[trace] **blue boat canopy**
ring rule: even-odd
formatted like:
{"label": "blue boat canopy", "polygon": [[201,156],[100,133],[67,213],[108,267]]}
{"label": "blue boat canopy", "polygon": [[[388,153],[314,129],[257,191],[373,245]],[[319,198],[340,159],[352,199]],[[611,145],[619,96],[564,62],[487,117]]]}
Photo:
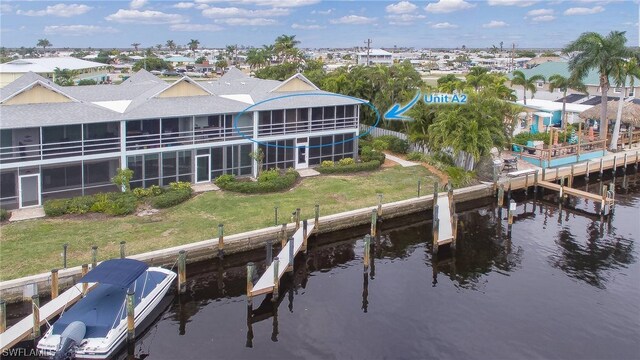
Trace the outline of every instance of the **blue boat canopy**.
{"label": "blue boat canopy", "polygon": [[94,282],[102,284],[108,284],[123,287],[127,287],[131,284],[148,269],[148,265],[145,263],[137,260],[129,259],[111,259],[101,263],[78,281],[82,283],[89,283]]}

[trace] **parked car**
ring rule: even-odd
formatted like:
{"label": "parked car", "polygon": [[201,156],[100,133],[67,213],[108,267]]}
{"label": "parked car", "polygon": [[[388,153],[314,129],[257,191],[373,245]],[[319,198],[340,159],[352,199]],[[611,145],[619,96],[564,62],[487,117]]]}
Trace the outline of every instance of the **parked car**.
{"label": "parked car", "polygon": [[164,76],[180,76],[181,74],[175,71],[172,71],[166,70],[162,72],[163,77]]}

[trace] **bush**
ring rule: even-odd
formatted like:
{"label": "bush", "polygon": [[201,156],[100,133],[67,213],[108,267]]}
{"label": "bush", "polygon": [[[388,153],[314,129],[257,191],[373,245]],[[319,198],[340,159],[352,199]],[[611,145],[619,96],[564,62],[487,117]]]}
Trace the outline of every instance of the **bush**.
{"label": "bush", "polygon": [[133,170],[126,168],[118,168],[115,176],[111,180],[112,183],[117,186],[118,190],[130,191],[130,181],[134,174]]}
{"label": "bush", "polygon": [[353,165],[356,163],[354,159],[352,158],[347,158],[349,157],[338,160],[338,165],[341,166],[346,166]]}
{"label": "bush", "polygon": [[366,171],[372,171],[378,169],[382,164],[377,160],[373,160],[368,162],[355,163],[350,165],[339,166],[335,167],[323,167],[317,168],[317,171],[324,174],[347,173]]}
{"label": "bush", "polygon": [[258,177],[258,182],[268,182],[273,181],[278,178],[280,172],[276,169],[269,169],[271,170],[262,171],[260,175]]}
{"label": "bush", "polygon": [[191,188],[187,189],[173,189],[156,196],[151,200],[153,207],[158,208],[166,208],[174,206],[179,204],[189,199],[191,196],[192,191]]}
{"label": "bush", "polygon": [[385,141],[379,138],[376,138],[372,143],[373,150],[374,149],[378,151],[382,151],[387,150],[389,146],[388,142]]}
{"label": "bush", "polygon": [[67,203],[66,214],[84,214],[89,212],[94,204],[98,200],[96,200],[95,196],[82,196],[68,199],[67,198]]}
{"label": "bush", "polygon": [[454,188],[458,188],[466,186],[472,184],[476,176],[474,172],[470,171],[465,171],[463,168],[452,166],[445,168],[445,171],[449,177]]}
{"label": "bush", "polygon": [[0,221],[5,221],[9,219],[11,215],[11,213],[5,209],[1,209],[0,207]]}
{"label": "bush", "polygon": [[223,189],[230,184],[236,182],[235,176],[234,176],[230,174],[226,174],[219,176],[214,182],[216,185]]}
{"label": "bush", "polygon": [[376,138],[373,142],[373,148],[379,151],[389,150],[395,153],[404,154],[408,152],[409,146],[408,141],[401,139],[391,135],[386,135]]}
{"label": "bush", "polygon": [[51,199],[53,200],[48,200],[44,202],[44,210],[46,215],[53,217],[59,216],[67,214],[68,207],[68,203],[67,199]]}
{"label": "bush", "polygon": [[385,156],[384,153],[377,151],[374,150],[370,147],[363,147],[361,150],[360,154],[360,158],[362,162],[369,162],[375,160],[379,161],[381,165],[385,160]]}
{"label": "bush", "polygon": [[128,193],[110,193],[106,196],[108,197],[105,213],[114,216],[119,216],[126,215],[134,213],[137,207],[137,199],[134,194]]}
{"label": "bush", "polygon": [[178,181],[180,182],[172,182],[169,184],[169,188],[172,190],[187,189],[192,192],[193,190],[190,182]]}
{"label": "bush", "polygon": [[326,168],[330,168],[335,166],[335,165],[334,161],[328,160],[324,160],[326,161],[322,161],[321,166],[321,167]]}
{"label": "bush", "polygon": [[105,213],[110,204],[109,202],[108,195],[106,194],[96,194],[95,197],[96,201],[94,203],[91,207],[90,211],[92,212],[101,213]]}
{"label": "bush", "polygon": [[232,180],[227,179],[222,181],[217,181],[225,175],[219,177],[215,184],[225,190],[243,193],[265,193],[281,191],[290,188],[296,181],[299,175],[294,169],[288,169],[284,174],[278,173],[277,177],[268,181],[257,182],[249,181],[238,181],[232,177]]}
{"label": "bush", "polygon": [[407,160],[414,161],[425,161],[426,155],[420,152],[412,152],[407,155]]}

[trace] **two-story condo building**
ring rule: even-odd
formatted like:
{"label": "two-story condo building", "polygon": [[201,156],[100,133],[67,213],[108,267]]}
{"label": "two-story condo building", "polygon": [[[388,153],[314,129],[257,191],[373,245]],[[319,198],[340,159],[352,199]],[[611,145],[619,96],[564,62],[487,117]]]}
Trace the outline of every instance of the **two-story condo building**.
{"label": "two-story condo building", "polygon": [[357,138],[359,123],[359,106],[363,101],[322,91],[299,73],[285,81],[263,80],[249,77],[236,69],[232,69],[218,81],[198,82],[186,77],[169,84],[143,69],[119,85],[105,85],[60,87],[35,73],[28,73],[0,90],[0,205],[4,208],[20,208],[39,205],[46,199],[68,197],[117,190],[110,180],[120,167],[134,170],[132,188],[156,185],[165,186],[174,181],[207,182],[223,174],[256,176],[258,167],[248,154],[261,148],[265,155],[263,168],[307,168],[325,161],[357,156]]}

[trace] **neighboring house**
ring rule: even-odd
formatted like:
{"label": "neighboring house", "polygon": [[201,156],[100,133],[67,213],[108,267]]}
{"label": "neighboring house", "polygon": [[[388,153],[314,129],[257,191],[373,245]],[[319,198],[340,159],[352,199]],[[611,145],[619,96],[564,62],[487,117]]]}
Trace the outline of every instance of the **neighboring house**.
{"label": "neighboring house", "polygon": [[175,67],[189,65],[195,64],[195,59],[187,57],[181,56],[173,56],[171,57],[165,58],[164,61],[169,63],[173,66]]}
{"label": "neighboring house", "polygon": [[[302,169],[319,164],[323,161],[357,157],[356,137],[359,132],[359,105],[362,101],[321,91],[300,73],[284,81],[266,80],[249,77],[237,69],[233,68],[218,81],[200,82],[184,77],[170,84],[144,70],[139,71],[119,85],[105,85],[61,87],[34,73],[26,74],[0,91],[0,205],[4,208],[36,206],[48,199],[117,190],[111,181],[117,169],[126,167],[133,170],[132,188],[160,185],[165,186],[174,181],[207,182],[223,174],[256,176],[259,169],[249,154],[260,148],[265,154],[263,168],[291,168]],[[259,103],[256,107],[243,112],[248,107]]]}
{"label": "neighboring house", "polygon": [[[548,131],[549,127],[563,127],[562,120],[562,110],[563,106],[562,102],[537,99],[527,99],[527,105],[520,99],[517,103],[523,107],[527,113],[527,117],[516,128],[514,133],[525,132],[537,133]],[[577,104],[568,102],[565,105],[567,123],[572,124],[580,121],[579,114],[584,111],[590,109],[592,105]]]}
{"label": "neighboring house", "polygon": [[367,58],[369,59],[368,62],[369,65],[381,64],[384,65],[393,65],[392,53],[386,51],[381,49],[370,49],[369,54],[365,51],[357,54],[358,58],[357,64],[367,64]]}
{"label": "neighboring house", "polygon": [[[567,62],[551,61],[542,63],[530,69],[521,69],[527,78],[537,75],[543,75],[548,82],[537,82],[537,91],[535,97],[551,100],[560,99],[563,95],[563,91],[559,89],[554,90],[554,92],[550,92],[548,80],[551,75],[558,74],[568,78],[570,74]],[[591,70],[582,81],[587,87],[587,91],[590,97],[601,95],[599,76],[597,70]],[[610,78],[611,87],[608,92],[608,96],[618,97],[622,89],[615,87],[615,81]],[[640,82],[636,82],[632,88],[627,87],[625,97],[634,97],[637,91],[640,90]],[[522,86],[510,85],[516,92],[519,99],[522,99]],[[580,93],[569,88],[568,94]],[[528,100],[531,96],[531,92],[527,91]],[[512,79],[512,73],[507,76]]]}
{"label": "neighboring house", "polygon": [[84,60],[72,57],[52,57],[48,58],[26,59],[18,59],[6,63],[0,64],[0,88],[4,87],[27,73],[32,72],[51,80],[55,81],[55,68],[64,69],[75,70],[79,72],[75,80],[91,79],[100,82],[108,80],[107,71],[108,65],[106,64]]}

